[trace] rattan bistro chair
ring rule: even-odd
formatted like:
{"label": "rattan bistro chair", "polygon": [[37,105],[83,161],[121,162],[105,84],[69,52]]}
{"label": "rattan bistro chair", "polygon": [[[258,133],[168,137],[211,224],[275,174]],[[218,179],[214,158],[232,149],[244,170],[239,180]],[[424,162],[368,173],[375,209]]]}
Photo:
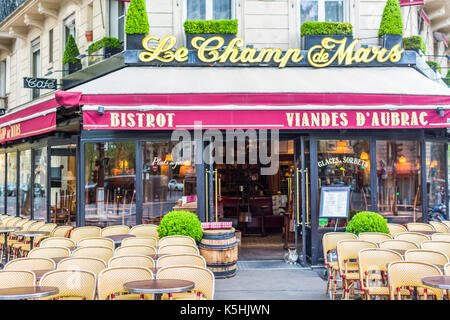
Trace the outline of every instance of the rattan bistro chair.
{"label": "rattan bistro chair", "polygon": [[99,300],[138,300],[142,299],[147,300],[152,300],[152,295],[129,294],[124,288],[124,284],[128,282],[134,281],[149,280],[153,279],[153,274],[150,269],[143,267],[122,266],[120,267],[109,267],[101,271],[98,277],[98,294]]}
{"label": "rattan bistro chair", "polygon": [[176,254],[180,253],[195,254],[200,255],[199,251],[197,247],[193,245],[188,245],[182,244],[184,245],[168,245],[160,246],[158,249],[158,254]]}
{"label": "rattan bistro chair", "polygon": [[450,228],[450,221],[449,220],[445,220],[441,222],[446,225],[446,226]]}
{"label": "rattan bistro chair", "polygon": [[416,232],[405,232],[403,233],[398,233],[394,238],[394,239],[399,240],[404,240],[413,242],[420,246],[422,242],[429,240],[431,238],[426,235]]}
{"label": "rattan bistro chair", "polygon": [[77,247],[82,248],[80,247],[100,246],[108,247],[112,249],[116,248],[115,247],[114,241],[112,239],[101,237],[88,237],[90,238],[86,238],[80,239],[77,243]]}
{"label": "rattan bistro chair", "polygon": [[101,229],[101,228],[94,226],[86,226],[84,227],[78,227],[72,230],[70,234],[70,238],[76,243],[80,240],[84,238],[95,237],[100,237]]}
{"label": "rattan bistro chair", "polygon": [[394,238],[390,235],[385,233],[373,232],[363,232],[358,235],[358,239],[360,240],[364,240],[372,242],[378,244],[383,241],[392,239]]}
{"label": "rattan bistro chair", "polygon": [[157,253],[157,251],[154,247],[146,245],[130,245],[124,246],[122,245],[115,250],[114,255],[114,256],[133,255],[137,254],[138,255],[153,255]]}
{"label": "rattan bistro chair", "polygon": [[157,230],[158,226],[153,224],[140,224],[142,225],[138,225],[134,226],[130,229],[129,234],[134,235],[137,237],[155,237],[153,238],[159,239],[159,235]]}
{"label": "rattan bistro chair", "polygon": [[[325,233],[322,239],[323,252],[324,256],[324,263],[328,270],[328,279],[326,289],[326,294],[330,293],[332,299],[334,300],[337,287],[337,280],[339,268],[337,260],[333,260],[333,253],[335,253],[336,249],[337,242],[341,240],[357,240],[357,236],[353,233],[341,232],[329,232]],[[357,265],[352,268],[357,270]],[[331,290],[331,285],[333,287]]]}
{"label": "rattan bistro chair", "polygon": [[169,254],[171,255],[166,255],[158,258],[157,263],[157,267],[160,268],[168,266],[174,266],[179,265],[190,266],[190,265],[203,267],[206,268],[206,262],[203,256],[199,255],[189,254]]}
{"label": "rattan bistro chair", "polygon": [[9,261],[5,266],[3,270],[25,270],[29,271],[38,270],[53,270],[57,267],[55,263],[52,259],[46,258],[33,258],[28,257],[24,258],[21,258]]}
{"label": "rattan bistro chair", "polygon": [[[360,280],[359,273],[358,255],[360,250],[367,248],[377,248],[376,244],[372,242],[363,240],[342,240],[337,243],[336,249],[339,268],[339,274],[342,280],[343,284],[343,288],[342,299],[350,299],[350,290],[351,288],[353,293],[355,288],[355,283],[359,283]],[[351,263],[350,259],[356,262]],[[356,271],[354,268],[356,265]]]}
{"label": "rattan bistro chair", "polygon": [[450,242],[450,234],[446,233],[435,233],[431,235],[431,239],[434,241],[445,241]]}
{"label": "rattan bistro chair", "polygon": [[58,294],[43,298],[40,300],[94,300],[96,292],[96,275],[92,272],[85,270],[55,270],[44,274],[39,282],[39,286],[50,286],[57,287],[59,290]]}
{"label": "rattan bistro chair", "polygon": [[72,239],[63,237],[50,237],[52,238],[47,238],[41,241],[39,248],[40,247],[54,247],[56,246],[61,247],[65,247],[71,250],[75,248],[76,244],[75,243]]}
{"label": "rattan bistro chair", "polygon": [[74,229],[74,227],[72,226],[57,226],[53,231],[51,235],[53,237],[70,237],[71,233]]}
{"label": "rattan bistro chair", "polygon": [[100,272],[107,267],[106,263],[102,259],[91,257],[69,257],[60,261],[57,266],[57,270],[86,270],[92,272],[97,276]]}
{"label": "rattan bistro chair", "polygon": [[159,246],[170,245],[181,245],[183,244],[192,245],[196,246],[196,242],[192,237],[181,235],[174,235],[172,236],[166,236],[162,238],[159,239]]}
{"label": "rattan bistro chair", "polygon": [[447,255],[441,252],[433,250],[425,249],[412,249],[405,252],[405,261],[415,261],[429,263],[442,266],[449,262]]}
{"label": "rattan bistro chair", "polygon": [[[393,300],[397,297],[399,300],[402,298],[401,289],[411,289],[412,287],[416,287],[422,291],[425,300],[430,295],[434,295],[438,300],[442,300],[442,290],[426,286],[424,286],[421,279],[427,276],[433,276],[442,275],[442,274],[438,267],[428,263],[411,261],[399,261],[390,263],[388,267],[388,281],[390,290],[390,299]],[[412,290],[410,290],[411,294],[412,296]],[[420,296],[419,290],[418,293]]]}
{"label": "rattan bistro chair", "polygon": [[439,222],[431,221],[428,223],[433,226],[437,232],[442,233],[450,233],[450,227],[449,227],[443,223]]}
{"label": "rattan bistro chair", "polygon": [[443,253],[450,259],[450,241],[445,241],[429,240],[431,241],[426,241],[421,244],[421,249],[424,249],[437,251]]}
{"label": "rattan bistro chair", "polygon": [[420,231],[436,231],[434,227],[430,224],[424,223],[407,223],[407,225],[406,226],[409,232]]}
{"label": "rattan bistro chair", "polygon": [[153,259],[151,257],[144,255],[139,255],[135,254],[133,255],[127,255],[115,256],[109,260],[108,265],[108,267],[130,266],[139,266],[148,268],[152,269],[151,268],[155,267],[155,263]]}
{"label": "rattan bistro chair", "polygon": [[36,281],[34,273],[30,271],[20,270],[0,270],[0,289],[4,289],[16,287],[30,287],[35,286]]}
{"label": "rattan bistro chair", "polygon": [[153,247],[157,247],[158,243],[158,240],[154,237],[144,237],[138,236],[140,237],[132,237],[123,239],[121,243],[122,246],[135,245],[148,245]]}
{"label": "rattan bistro chair", "polygon": [[388,240],[382,241],[379,245],[380,248],[391,249],[405,250],[414,249],[419,249],[420,247],[419,245],[414,242],[403,240],[394,239],[392,240]]}
{"label": "rattan bistro chair", "polygon": [[[374,296],[378,297],[381,296],[389,297],[389,288],[387,284],[387,267],[389,263],[396,261],[402,261],[403,259],[400,254],[390,249],[372,248],[364,249],[359,251],[359,268],[361,283],[361,288],[364,293],[367,300],[369,300]],[[405,294],[409,294],[408,290]]]}
{"label": "rattan bistro chair", "polygon": [[112,248],[101,246],[91,246],[87,247],[84,247],[78,248],[73,251],[71,256],[74,257],[91,257],[101,259],[106,265],[109,260],[114,254],[114,252]]}
{"label": "rattan bistro chair", "polygon": [[207,268],[196,266],[170,266],[159,269],[155,279],[173,279],[188,280],[196,283],[193,290],[183,293],[164,294],[162,297],[163,300],[167,299],[182,300],[214,300],[214,294],[215,278],[213,273]]}
{"label": "rattan bistro chair", "polygon": [[65,257],[71,256],[70,255],[70,251],[68,248],[64,247],[37,247],[39,248],[34,248],[28,253],[28,257],[48,258]]}
{"label": "rattan bistro chair", "polygon": [[109,226],[102,229],[101,232],[100,236],[103,237],[109,236],[116,235],[128,234],[130,229],[129,228],[128,226],[124,225],[112,225],[114,226]]}
{"label": "rattan bistro chair", "polygon": [[387,223],[388,228],[390,233],[392,236],[394,238],[397,233],[406,232],[408,231],[406,227],[400,224],[391,223]]}

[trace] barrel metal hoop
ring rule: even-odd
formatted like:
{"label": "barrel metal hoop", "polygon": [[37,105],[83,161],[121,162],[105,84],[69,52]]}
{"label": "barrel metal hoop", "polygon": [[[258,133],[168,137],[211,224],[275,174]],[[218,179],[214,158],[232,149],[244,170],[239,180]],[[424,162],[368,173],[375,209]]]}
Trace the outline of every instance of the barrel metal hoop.
{"label": "barrel metal hoop", "polygon": [[223,240],[230,239],[234,237],[235,237],[235,233],[228,233],[230,234],[216,235],[211,235],[205,234],[203,235],[203,239],[212,240]]}
{"label": "barrel metal hoop", "polygon": [[228,250],[232,249],[237,246],[238,242],[236,240],[234,243],[228,244],[212,245],[200,243],[198,246],[200,247],[198,248],[215,248],[223,250]]}

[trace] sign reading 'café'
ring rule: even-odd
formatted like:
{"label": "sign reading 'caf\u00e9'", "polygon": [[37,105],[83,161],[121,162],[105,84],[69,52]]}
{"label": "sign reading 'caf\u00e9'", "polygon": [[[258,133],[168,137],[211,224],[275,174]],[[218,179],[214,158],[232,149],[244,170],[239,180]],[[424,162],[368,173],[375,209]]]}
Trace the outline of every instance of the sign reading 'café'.
{"label": "sign reading 'caf\u00e9'", "polygon": [[[401,61],[404,51],[398,44],[390,49],[374,47],[368,48],[363,47],[356,49],[359,40],[355,40],[350,43],[347,42],[347,38],[337,40],[326,36],[320,44],[312,47],[307,51],[296,48],[291,48],[284,51],[279,48],[243,48],[244,40],[239,37],[234,38],[227,45],[221,36],[206,38],[199,36],[192,39],[191,44],[195,48],[197,59],[201,62],[211,65],[216,63],[229,64],[272,64],[282,68],[286,66],[310,66],[321,68],[332,65],[337,66],[345,65],[379,63],[377,64],[390,63],[394,64]],[[176,49],[177,39],[171,35],[160,39],[154,36],[146,36],[142,42],[145,51],[140,53],[138,58],[141,63],[155,62],[160,63],[187,63],[190,57],[188,48],[184,47]]]}
{"label": "sign reading 'caf\u00e9'", "polygon": [[56,90],[57,88],[57,79],[36,78],[26,77],[24,79],[24,88],[37,89],[43,89]]}

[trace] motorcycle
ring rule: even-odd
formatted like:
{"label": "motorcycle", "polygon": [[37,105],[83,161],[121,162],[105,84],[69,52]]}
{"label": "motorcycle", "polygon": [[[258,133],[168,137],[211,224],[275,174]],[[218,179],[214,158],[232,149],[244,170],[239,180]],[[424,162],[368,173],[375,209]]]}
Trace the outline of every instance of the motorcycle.
{"label": "motorcycle", "polygon": [[432,221],[441,222],[444,220],[447,220],[446,215],[446,207],[444,204],[440,203],[438,204],[429,210],[428,215],[428,221]]}

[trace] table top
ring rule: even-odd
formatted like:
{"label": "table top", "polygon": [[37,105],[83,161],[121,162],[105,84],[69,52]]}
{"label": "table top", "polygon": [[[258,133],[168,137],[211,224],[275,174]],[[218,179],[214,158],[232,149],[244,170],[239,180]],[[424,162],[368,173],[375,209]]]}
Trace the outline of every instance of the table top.
{"label": "table top", "polygon": [[43,269],[39,270],[33,270],[31,271],[35,274],[36,280],[40,280],[44,274],[48,272],[53,271],[52,269]]}
{"label": "table top", "polygon": [[422,280],[423,284],[428,286],[443,289],[449,289],[450,291],[450,276],[428,276],[430,277],[426,277],[422,278]]}
{"label": "table top", "polygon": [[124,284],[124,288],[128,291],[132,293],[152,294],[165,293],[174,293],[185,292],[189,290],[194,288],[195,284],[191,281],[174,279],[153,279],[151,280],[147,280],[135,281],[129,282]]}
{"label": "table top", "polygon": [[50,234],[50,232],[42,231],[18,231],[14,232],[15,235],[28,237],[45,236]]}
{"label": "table top", "polygon": [[44,286],[37,286],[33,287],[16,287],[4,289],[0,289],[0,300],[12,300],[29,299],[45,297],[57,294],[60,290],[56,287]]}
{"label": "table top", "polygon": [[105,236],[105,238],[108,238],[112,240],[116,243],[120,243],[123,239],[132,237],[136,237],[135,235],[129,234],[120,234],[122,235],[117,235]]}
{"label": "table top", "polygon": [[0,227],[0,233],[6,233],[20,230],[21,228],[16,227],[2,226],[4,227]]}

